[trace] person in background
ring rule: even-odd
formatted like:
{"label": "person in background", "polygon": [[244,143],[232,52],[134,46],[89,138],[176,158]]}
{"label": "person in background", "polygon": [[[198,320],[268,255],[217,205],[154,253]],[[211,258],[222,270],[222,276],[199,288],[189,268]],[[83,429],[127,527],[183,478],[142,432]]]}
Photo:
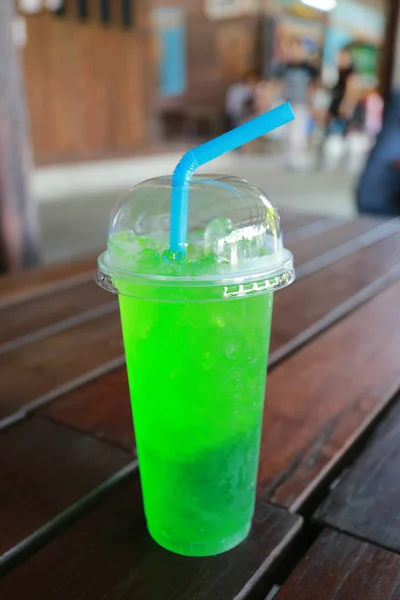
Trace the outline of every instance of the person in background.
{"label": "person in background", "polygon": [[315,167],[318,168],[322,167],[323,163],[323,149],[325,141],[326,129],[326,122],[327,112],[330,105],[331,98],[329,90],[324,85],[321,79],[317,79],[312,86],[310,96],[311,100],[310,101],[311,111],[309,133],[309,146],[314,151],[315,159]]}
{"label": "person in background", "polygon": [[249,101],[253,100],[255,87],[259,80],[258,74],[254,71],[251,71],[244,75],[241,81],[231,84],[227,90],[225,106],[228,130],[232,129],[239,125],[243,120],[245,118]]}
{"label": "person in background", "polygon": [[329,168],[342,168],[352,171],[357,171],[364,162],[366,153],[369,148],[369,142],[365,132],[365,109],[364,94],[365,88],[362,78],[354,72],[347,77],[344,93],[334,117],[329,119],[324,146],[324,164]]}
{"label": "person in background", "polygon": [[341,113],[341,106],[346,93],[347,85],[349,78],[356,72],[350,52],[345,47],[339,51],[338,58],[338,81],[332,89],[331,102],[328,111],[328,132],[339,133],[339,132],[344,133],[344,125]]}
{"label": "person in background", "polygon": [[286,141],[287,163],[290,168],[301,169],[307,165],[307,157],[309,130],[310,106],[310,100],[312,83],[319,77],[318,69],[309,63],[306,46],[297,37],[290,43],[288,59],[286,63],[279,66],[275,73],[281,82],[283,99],[291,103],[296,119],[285,128]]}
{"label": "person in background", "polygon": [[354,73],[348,77],[345,92],[339,107],[338,116],[343,120],[345,133],[357,131],[358,132],[364,131],[365,127],[365,98],[364,87],[360,77]]}
{"label": "person in background", "polygon": [[255,106],[254,97],[250,96],[246,101],[243,108],[243,115],[241,120],[239,124],[243,124],[251,120],[256,116],[255,111]]}
{"label": "person in background", "polygon": [[272,106],[271,85],[270,82],[264,79],[260,78],[256,84],[254,90],[253,101],[254,113],[256,117],[270,110]]}
{"label": "person in background", "polygon": [[[240,125],[246,123],[251,120],[257,116],[255,112],[255,106],[254,95],[251,95],[246,101],[244,105],[243,112],[243,116],[239,124]],[[242,153],[247,154],[252,153],[256,151],[258,146],[258,140],[253,140],[242,146],[239,150]]]}
{"label": "person in background", "polygon": [[371,143],[375,141],[377,136],[381,130],[382,126],[383,112],[384,104],[383,99],[377,88],[372,88],[367,94],[365,100],[365,130],[371,141]]}
{"label": "person in background", "polygon": [[348,87],[348,83],[351,78],[356,72],[350,52],[345,47],[339,51],[337,58],[337,66],[338,74],[337,81],[331,91],[331,100],[326,117],[326,126],[324,138],[321,146],[322,150],[321,159],[325,167],[330,168],[337,168],[341,163],[346,152],[344,138],[347,128],[346,115],[348,108],[343,112],[343,103]]}
{"label": "person in background", "polygon": [[390,216],[400,216],[400,90],[393,92],[384,114],[382,129],[371,152],[359,181],[356,192],[356,204],[360,213]]}
{"label": "person in background", "polygon": [[366,110],[366,87],[361,77],[357,74],[353,74],[348,77],[346,87],[346,91],[340,107],[339,112],[345,124],[345,128],[343,165],[348,171],[355,172],[359,172],[365,162],[366,156],[370,148],[370,142],[365,130]]}

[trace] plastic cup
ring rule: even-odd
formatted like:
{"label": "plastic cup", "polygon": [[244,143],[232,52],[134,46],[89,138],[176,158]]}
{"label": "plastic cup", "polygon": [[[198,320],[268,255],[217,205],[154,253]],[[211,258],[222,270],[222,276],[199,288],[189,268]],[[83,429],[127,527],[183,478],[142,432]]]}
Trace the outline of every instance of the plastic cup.
{"label": "plastic cup", "polygon": [[97,280],[102,287],[118,293],[146,520],[150,534],[164,548],[187,556],[205,556],[221,553],[239,544],[249,533],[254,509],[273,297],[274,291],[291,283],[294,278],[292,255],[283,248],[278,214],[263,192],[243,180],[219,176],[210,178],[195,177],[190,185],[190,203],[186,257],[168,250],[171,177],[150,180],[136,187],[117,204],[111,216],[107,251],[100,256]]}

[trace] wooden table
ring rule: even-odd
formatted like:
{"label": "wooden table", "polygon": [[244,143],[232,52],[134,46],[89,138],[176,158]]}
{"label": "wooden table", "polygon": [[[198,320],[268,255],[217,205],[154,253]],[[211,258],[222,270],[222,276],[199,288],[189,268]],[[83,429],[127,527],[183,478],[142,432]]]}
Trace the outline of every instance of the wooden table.
{"label": "wooden table", "polygon": [[0,279],[0,575],[0,600],[76,600],[216,600],[249,599],[314,600],[380,600],[400,598],[400,460],[400,406],[396,402],[400,384],[400,220],[361,219],[350,222],[314,215],[282,212],[286,245],[294,252],[298,282],[276,294],[255,519],[251,534],[241,546],[221,556],[201,559],[184,558],[162,550],[149,537],[145,528],[116,298],[94,285],[95,256]]}

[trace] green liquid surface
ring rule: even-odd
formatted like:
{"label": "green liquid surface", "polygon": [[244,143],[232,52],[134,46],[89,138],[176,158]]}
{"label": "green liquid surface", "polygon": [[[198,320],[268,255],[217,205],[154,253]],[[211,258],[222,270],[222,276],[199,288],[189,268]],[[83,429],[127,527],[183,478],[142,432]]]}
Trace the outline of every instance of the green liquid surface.
{"label": "green liquid surface", "polygon": [[204,288],[199,301],[183,302],[166,302],[120,295],[120,308],[146,517],[150,533],[165,548],[185,555],[198,556],[212,555],[230,549],[245,538],[250,528],[254,505],[272,306],[272,293],[230,300],[204,301]]}

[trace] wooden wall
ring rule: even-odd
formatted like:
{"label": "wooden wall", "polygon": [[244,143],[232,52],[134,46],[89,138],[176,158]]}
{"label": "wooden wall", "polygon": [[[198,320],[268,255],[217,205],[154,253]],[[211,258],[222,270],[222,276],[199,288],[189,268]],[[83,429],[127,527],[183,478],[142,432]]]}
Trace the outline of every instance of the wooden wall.
{"label": "wooden wall", "polygon": [[197,105],[208,104],[223,107],[227,86],[242,76],[245,71],[258,66],[256,53],[258,29],[258,18],[254,16],[220,20],[211,20],[206,17],[202,9],[203,2],[196,0],[190,0],[189,4],[188,27],[188,63],[189,67],[188,82],[188,101]]}
{"label": "wooden wall", "polygon": [[[245,71],[257,67],[257,58],[256,54],[259,20],[258,16],[252,16],[229,19],[214,20],[207,17],[203,10],[204,0],[152,0],[149,4],[152,8],[163,6],[181,6],[186,10],[187,33],[187,48],[188,82],[187,92],[179,98],[174,99],[176,104],[183,103],[195,106],[214,106],[217,110],[223,108],[225,95],[228,85],[242,75]],[[173,99],[166,104],[175,104]]]}
{"label": "wooden wall", "polygon": [[[223,20],[211,20],[204,15],[202,0],[133,0],[135,25],[125,31],[121,26],[117,0],[111,2],[113,24],[106,27],[99,22],[99,0],[88,0],[90,19],[80,23],[75,13],[77,3],[73,0],[67,0],[66,16],[61,18],[47,12],[27,17],[27,46],[22,50],[35,161],[39,164],[87,159],[124,154],[142,148],[150,143],[160,130],[153,124],[165,107],[178,106],[210,108],[222,114],[227,86],[245,71],[257,66],[256,43],[258,20],[256,16]],[[188,88],[186,93],[174,98],[163,99],[158,96],[156,80],[157,61],[151,27],[151,8],[169,6],[184,6],[187,22],[187,46]]]}
{"label": "wooden wall", "polygon": [[23,52],[23,57],[35,161],[39,163],[100,157],[128,152],[143,145],[145,140],[147,119],[146,104],[147,93],[145,73],[148,68],[148,39],[143,15],[135,14],[136,26],[124,30],[115,12],[116,2],[111,2],[113,23],[108,26],[102,25],[94,12],[100,3],[94,1],[89,3],[90,18],[85,22],[80,22],[73,13],[76,3],[71,3],[71,11],[61,18],[47,12],[27,17],[27,43]]}

